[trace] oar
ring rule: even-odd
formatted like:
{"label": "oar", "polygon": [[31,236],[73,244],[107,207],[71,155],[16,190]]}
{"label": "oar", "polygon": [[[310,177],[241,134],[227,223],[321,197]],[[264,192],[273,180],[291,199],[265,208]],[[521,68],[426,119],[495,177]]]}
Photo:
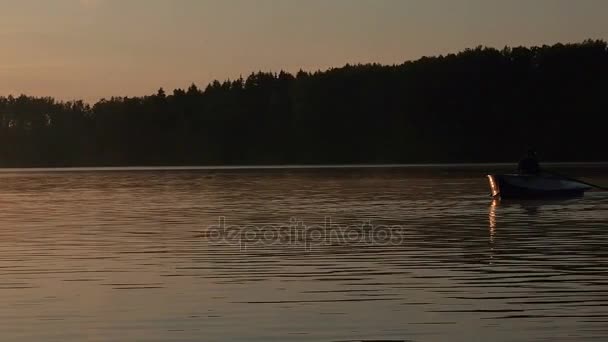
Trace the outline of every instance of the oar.
{"label": "oar", "polygon": [[599,189],[604,191],[608,191],[608,188],[594,184],[577,179],[573,178],[563,175],[553,172],[545,170],[542,170],[542,172],[558,177],[571,181],[576,182],[587,185],[591,187]]}

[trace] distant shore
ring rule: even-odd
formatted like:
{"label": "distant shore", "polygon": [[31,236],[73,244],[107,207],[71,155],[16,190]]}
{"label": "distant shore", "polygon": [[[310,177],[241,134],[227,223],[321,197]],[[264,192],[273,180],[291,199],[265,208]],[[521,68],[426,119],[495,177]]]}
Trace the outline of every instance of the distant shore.
{"label": "distant shore", "polygon": [[61,102],[49,97],[0,96],[0,167],[22,167],[176,165],[231,165],[223,168],[244,168],[237,165],[289,165],[280,167],[333,168],[338,164],[353,167],[393,167],[438,161],[448,163],[494,161],[515,162],[530,148],[538,151],[540,160],[607,161],[608,153],[605,147],[606,85],[608,81],[608,42],[601,40],[586,40],[580,43],[494,49],[483,47],[391,65],[372,64],[350,65],[317,72],[254,72],[246,78],[213,82],[201,89],[194,83],[186,89],[164,90],[142,97],[114,97],[90,105],[81,101]]}
{"label": "distant shore", "polygon": [[[366,169],[456,169],[515,169],[517,162],[512,163],[439,163],[417,164],[339,164],[317,165],[268,165],[208,166],[113,166],[87,167],[37,167],[15,168],[0,168],[0,173],[23,172],[88,172],[93,171],[97,172],[110,171],[213,171],[284,170],[338,170],[343,169],[347,170]],[[549,162],[541,164],[545,167],[550,168],[593,168],[608,169],[608,162]]]}

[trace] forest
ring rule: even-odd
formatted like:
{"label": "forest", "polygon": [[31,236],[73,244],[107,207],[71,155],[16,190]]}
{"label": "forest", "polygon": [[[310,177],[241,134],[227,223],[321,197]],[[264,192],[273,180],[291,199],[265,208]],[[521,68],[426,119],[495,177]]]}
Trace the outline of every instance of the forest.
{"label": "forest", "polygon": [[607,139],[608,49],[604,40],[587,40],[579,43],[497,49],[480,47],[442,56],[426,57],[396,65],[350,65],[317,72],[256,72],[245,78],[212,82],[202,89],[196,85],[166,93],[161,87],[156,94],[140,97],[115,97],[88,104],[81,101],[64,102],[47,97],[16,96],[5,94],[0,98],[0,167],[219,165],[494,162],[515,161],[529,148],[534,148],[544,161],[608,161]]}

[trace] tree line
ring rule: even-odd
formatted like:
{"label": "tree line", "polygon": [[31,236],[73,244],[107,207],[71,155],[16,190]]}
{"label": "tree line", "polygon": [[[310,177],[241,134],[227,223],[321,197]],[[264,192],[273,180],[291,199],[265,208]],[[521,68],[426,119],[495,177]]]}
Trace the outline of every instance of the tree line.
{"label": "tree line", "polygon": [[528,148],[535,147],[543,160],[564,161],[608,161],[606,138],[607,131],[608,49],[604,40],[588,40],[580,43],[497,49],[481,47],[443,56],[427,57],[397,65],[350,65],[325,71],[289,73],[258,72],[236,80],[214,81],[202,89],[193,84],[187,89],[176,89],[169,95],[161,88],[156,94],[140,97],[112,97],[90,105],[80,101],[62,102],[49,97],[11,96],[0,97],[0,167],[48,166],[191,165],[371,163],[475,162],[514,161]]}

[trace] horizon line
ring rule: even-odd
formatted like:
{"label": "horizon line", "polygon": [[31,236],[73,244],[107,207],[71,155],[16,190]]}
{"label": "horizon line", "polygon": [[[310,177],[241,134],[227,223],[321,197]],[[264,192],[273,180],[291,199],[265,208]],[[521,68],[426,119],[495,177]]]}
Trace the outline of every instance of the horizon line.
{"label": "horizon line", "polygon": [[[404,169],[427,168],[462,168],[486,166],[491,167],[503,167],[516,166],[516,162],[481,162],[479,163],[424,163],[402,164],[311,164],[259,165],[239,165],[181,166],[100,166],[74,167],[0,167],[0,174],[4,173],[33,172],[59,172],[122,171],[215,171],[278,170],[304,170],[359,169]],[[600,162],[543,162],[543,165],[558,167],[608,167],[608,161]]]}

